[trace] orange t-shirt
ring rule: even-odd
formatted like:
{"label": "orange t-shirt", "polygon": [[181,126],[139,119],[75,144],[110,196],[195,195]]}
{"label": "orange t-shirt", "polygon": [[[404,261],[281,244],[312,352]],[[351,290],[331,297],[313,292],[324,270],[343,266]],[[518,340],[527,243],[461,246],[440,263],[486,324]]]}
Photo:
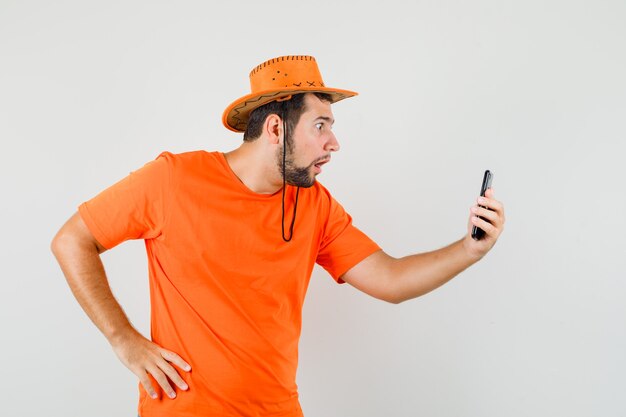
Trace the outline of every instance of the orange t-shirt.
{"label": "orange t-shirt", "polygon": [[[80,215],[96,239],[107,249],[129,239],[145,239],[148,258],[151,306],[151,338],[155,343],[178,354],[192,366],[191,372],[178,371],[190,387],[185,392],[172,385],[178,396],[172,400],[159,391],[159,399],[151,399],[140,384],[139,414],[143,417],[248,416],[302,417],[296,379],[302,305],[315,262],[326,269],[338,283],[344,283],[339,277],[363,259],[380,249],[373,241],[352,225],[351,218],[318,181],[310,188],[300,188],[293,239],[286,243],[282,237],[282,190],[272,195],[253,193],[237,178],[222,153],[198,151],[179,154],[165,153],[78,207]],[[285,202],[285,232],[288,236],[295,200],[295,187],[288,187]],[[158,384],[153,380],[154,387],[160,391]]]}

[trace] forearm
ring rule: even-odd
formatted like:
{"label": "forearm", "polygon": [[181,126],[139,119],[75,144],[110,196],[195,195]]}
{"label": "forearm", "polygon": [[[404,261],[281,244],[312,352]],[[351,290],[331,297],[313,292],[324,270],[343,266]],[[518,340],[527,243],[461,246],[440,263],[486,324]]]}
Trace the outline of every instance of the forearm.
{"label": "forearm", "polygon": [[135,332],[127,317],[111,292],[101,259],[97,250],[94,246],[71,235],[59,233],[53,242],[52,250],[64,274],[72,292],[82,308],[111,344],[125,337],[130,333]]}
{"label": "forearm", "polygon": [[157,382],[170,398],[176,398],[176,393],[170,382],[171,381],[184,391],[190,388],[171,363],[186,371],[191,371],[191,366],[176,353],[165,349],[148,340],[133,328],[119,304],[115,299],[110,289],[99,254],[106,249],[96,241],[78,215],[76,213],[63,227],[52,241],[52,250],[60,265],[74,295],[86,313],[112,345],[114,351],[123,364],[137,376],[144,388],[152,398],[159,398],[152,382],[150,376]]}
{"label": "forearm", "polygon": [[392,277],[394,289],[394,298],[397,303],[421,296],[441,286],[480,259],[469,254],[464,245],[466,237],[443,248],[430,252],[413,255],[397,259],[393,264]]}

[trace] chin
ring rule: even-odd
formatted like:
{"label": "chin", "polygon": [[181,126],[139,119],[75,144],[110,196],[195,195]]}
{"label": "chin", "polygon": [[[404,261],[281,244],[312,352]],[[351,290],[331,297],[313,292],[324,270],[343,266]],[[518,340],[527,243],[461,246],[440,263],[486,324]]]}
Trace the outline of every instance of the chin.
{"label": "chin", "polygon": [[298,186],[301,188],[310,188],[314,186],[316,182],[316,181],[315,177],[313,180],[306,183],[294,184],[292,184]]}
{"label": "chin", "polygon": [[316,178],[314,177],[312,178],[311,178],[305,182],[288,182],[286,183],[292,186],[296,186],[302,188],[311,188],[316,182]]}

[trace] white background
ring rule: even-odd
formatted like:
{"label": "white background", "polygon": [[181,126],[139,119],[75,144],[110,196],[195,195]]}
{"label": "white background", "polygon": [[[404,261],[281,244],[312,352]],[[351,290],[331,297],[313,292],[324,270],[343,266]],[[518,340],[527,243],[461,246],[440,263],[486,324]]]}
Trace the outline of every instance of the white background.
{"label": "white background", "polygon": [[[334,105],[335,131],[342,146],[320,178],[363,229],[394,257],[434,249],[461,238],[485,168],[495,172],[493,187],[508,212],[505,231],[493,251],[481,262],[432,294],[394,306],[374,299],[347,285],[339,286],[321,269],[315,269],[305,306],[297,382],[305,417],[452,416],[626,416],[626,271],[624,165],[626,129],[626,6],[622,0],[568,1],[323,1],[302,3],[291,1],[210,2],[206,1],[0,1],[1,278],[0,399],[2,416],[135,416],[137,396],[136,377],[118,361],[107,342],[77,305],[49,249],[50,240],[79,204],[166,150],[177,152],[199,149],[227,151],[239,145],[242,138],[221,126],[221,112],[232,100],[249,93],[248,72],[257,64],[282,54],[315,55],[327,86],[359,91],[360,95]],[[102,256],[114,291],[136,328],[149,334],[148,282],[143,242],[128,242]]]}

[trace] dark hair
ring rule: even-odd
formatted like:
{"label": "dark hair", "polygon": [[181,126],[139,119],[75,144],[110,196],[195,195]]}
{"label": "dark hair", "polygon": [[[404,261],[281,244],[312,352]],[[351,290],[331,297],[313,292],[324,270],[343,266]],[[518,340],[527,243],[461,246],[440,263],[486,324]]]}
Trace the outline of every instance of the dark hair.
{"label": "dark hair", "polygon": [[[246,129],[243,136],[244,141],[253,141],[261,136],[262,127],[267,117],[272,114],[276,114],[282,118],[284,117],[287,123],[287,128],[289,132],[293,132],[302,114],[306,111],[304,99],[305,93],[293,94],[291,99],[283,101],[274,101],[266,104],[255,109],[250,113]],[[313,94],[321,100],[332,103],[332,97],[330,94],[315,92]]]}

